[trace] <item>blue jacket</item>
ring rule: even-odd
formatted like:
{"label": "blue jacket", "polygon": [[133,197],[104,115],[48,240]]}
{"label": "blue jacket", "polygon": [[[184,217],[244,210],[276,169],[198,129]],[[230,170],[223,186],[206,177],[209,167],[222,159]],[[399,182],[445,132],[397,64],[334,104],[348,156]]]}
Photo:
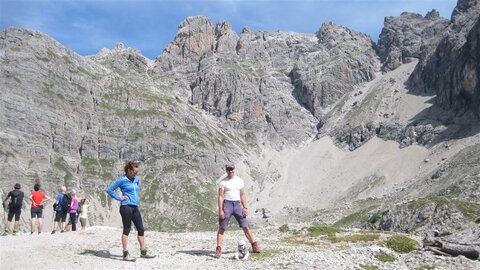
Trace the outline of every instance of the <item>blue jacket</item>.
{"label": "blue jacket", "polygon": [[64,194],[63,193],[59,193],[56,198],[56,199],[58,202],[58,204],[55,210],[55,211],[62,212],[62,204],[64,196]]}
{"label": "blue jacket", "polygon": [[[115,182],[108,187],[107,192],[111,197],[118,201],[120,201],[120,205],[134,205],[138,206],[139,202],[140,185],[140,181],[139,177],[135,176],[132,182],[126,175],[124,175],[116,180]],[[127,195],[129,198],[125,200],[122,200],[121,197],[116,194],[115,191],[118,187],[123,195]]]}

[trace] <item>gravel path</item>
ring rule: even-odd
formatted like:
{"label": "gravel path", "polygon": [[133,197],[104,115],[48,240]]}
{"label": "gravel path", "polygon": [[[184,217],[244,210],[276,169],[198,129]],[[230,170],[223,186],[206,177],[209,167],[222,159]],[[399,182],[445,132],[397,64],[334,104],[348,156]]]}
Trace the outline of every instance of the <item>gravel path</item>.
{"label": "gravel path", "polygon": [[[230,231],[226,233],[223,256],[218,259],[214,258],[215,232],[164,233],[158,232],[146,232],[146,241],[150,252],[159,256],[153,259],[144,259],[138,258],[136,262],[122,262],[120,242],[121,230],[107,227],[91,227],[84,231],[52,234],[6,236],[0,237],[0,253],[1,269],[195,269],[364,269],[368,266],[376,266],[380,269],[416,269],[420,267],[424,269],[480,269],[480,262],[470,260],[464,257],[450,258],[435,256],[429,252],[419,251],[408,254],[398,254],[382,246],[391,234],[374,233],[379,239],[367,242],[333,242],[324,236],[315,237],[289,232],[283,233],[272,227],[254,231],[264,251],[260,254],[253,254],[247,261],[236,261],[232,259],[236,242],[244,237],[241,231]],[[134,236],[130,238],[130,253],[137,258],[140,252]],[[385,254],[395,257],[395,262],[382,262],[374,256],[379,254]],[[346,236],[372,234],[368,232],[351,231],[336,236]]]}

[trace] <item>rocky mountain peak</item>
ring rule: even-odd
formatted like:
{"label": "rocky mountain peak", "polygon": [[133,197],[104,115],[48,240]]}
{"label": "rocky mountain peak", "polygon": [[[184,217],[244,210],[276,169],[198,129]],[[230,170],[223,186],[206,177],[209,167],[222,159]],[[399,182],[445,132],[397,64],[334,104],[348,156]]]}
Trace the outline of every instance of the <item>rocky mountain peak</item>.
{"label": "rocky mountain peak", "polygon": [[234,52],[239,38],[238,36],[233,30],[231,26],[228,22],[224,21],[217,23],[217,24],[215,28],[216,44],[215,49],[216,52]]}
{"label": "rocky mountain peak", "polygon": [[245,27],[243,28],[241,33],[244,34],[251,33],[251,31],[249,27]]}
{"label": "rocky mountain peak", "polygon": [[206,52],[214,50],[215,40],[215,32],[209,19],[204,16],[194,16],[186,18],[179,26],[177,33],[173,42],[169,44],[166,50],[168,52],[185,56],[189,55],[200,56]]}
{"label": "rocky mountain peak", "polygon": [[388,71],[398,68],[401,64],[410,62],[410,58],[420,58],[423,52],[431,47],[435,47],[438,42],[440,33],[448,26],[448,20],[440,17],[436,10],[432,10],[424,16],[416,13],[404,12],[399,16],[390,16],[385,18],[384,23],[384,27],[380,35],[377,50],[383,64],[383,70]]}
{"label": "rocky mountain peak", "polygon": [[357,44],[361,47],[366,45],[367,47],[371,46],[371,37],[363,33],[357,32],[346,27],[336,24],[332,22],[323,23],[316,35],[318,39],[318,43],[322,44],[328,49],[340,46],[344,44],[349,44],[346,46],[351,46],[351,43]]}
{"label": "rocky mountain peak", "polygon": [[433,9],[425,15],[425,19],[430,20],[435,20],[441,18],[440,15],[440,14],[437,10]]}

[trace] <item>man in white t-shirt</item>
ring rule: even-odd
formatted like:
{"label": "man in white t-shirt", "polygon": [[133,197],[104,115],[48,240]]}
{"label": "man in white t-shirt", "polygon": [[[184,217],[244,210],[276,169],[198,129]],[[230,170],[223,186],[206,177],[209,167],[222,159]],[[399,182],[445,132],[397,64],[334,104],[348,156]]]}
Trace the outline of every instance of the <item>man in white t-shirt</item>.
{"label": "man in white t-shirt", "polygon": [[226,230],[230,219],[233,215],[244,232],[246,237],[251,244],[254,253],[259,253],[260,249],[259,245],[254,240],[253,234],[249,228],[247,219],[246,218],[248,214],[248,209],[246,203],[246,198],[243,179],[235,175],[235,165],[232,163],[226,163],[225,168],[227,173],[226,177],[221,178],[217,184],[218,188],[218,199],[219,221],[219,228],[217,234],[217,244],[215,256],[220,257],[222,253],[222,249],[221,247],[225,230]]}

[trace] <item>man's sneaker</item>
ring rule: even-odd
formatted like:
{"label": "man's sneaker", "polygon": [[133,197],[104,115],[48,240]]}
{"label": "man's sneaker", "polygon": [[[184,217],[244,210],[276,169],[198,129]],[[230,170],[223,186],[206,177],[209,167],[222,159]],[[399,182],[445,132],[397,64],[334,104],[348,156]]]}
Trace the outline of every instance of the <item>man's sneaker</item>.
{"label": "man's sneaker", "polygon": [[123,261],[127,261],[134,262],[137,260],[129,254],[128,251],[126,252],[124,252],[123,257]]}
{"label": "man's sneaker", "polygon": [[157,256],[155,255],[151,255],[147,253],[147,250],[141,250],[141,254],[140,257],[143,258],[149,259],[154,258]]}
{"label": "man's sneaker", "polygon": [[253,253],[260,253],[261,251],[260,246],[256,243],[258,242],[253,242],[252,244],[251,242]]}
{"label": "man's sneaker", "polygon": [[216,258],[220,258],[222,254],[222,250],[221,246],[217,246],[216,249],[215,256]]}
{"label": "man's sneaker", "polygon": [[50,233],[53,234],[57,233],[56,232],[56,230],[54,230]]}

